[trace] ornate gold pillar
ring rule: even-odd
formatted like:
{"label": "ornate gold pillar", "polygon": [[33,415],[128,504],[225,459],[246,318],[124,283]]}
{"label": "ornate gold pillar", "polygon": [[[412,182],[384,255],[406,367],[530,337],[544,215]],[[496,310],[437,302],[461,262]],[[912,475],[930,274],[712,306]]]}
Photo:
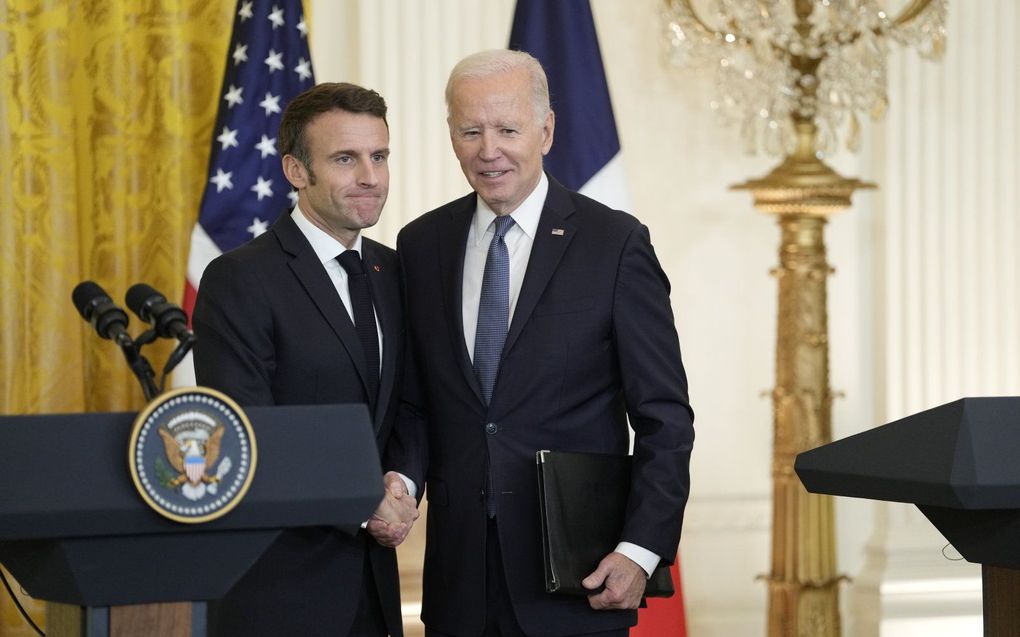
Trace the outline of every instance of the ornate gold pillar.
{"label": "ornate gold pillar", "polygon": [[839,610],[839,581],[843,578],[837,571],[833,498],[807,493],[792,469],[797,454],[831,441],[831,414],[832,392],[829,386],[829,359],[827,313],[827,277],[832,270],[826,260],[824,227],[828,217],[849,207],[853,190],[873,187],[855,179],[843,178],[817,158],[814,148],[815,127],[810,121],[797,121],[798,148],[767,176],[733,187],[752,191],[756,208],[777,217],[781,234],[778,267],[772,271],[779,285],[775,380],[773,392],[773,499],[771,569],[768,575],[768,636],[773,637],[836,637],[841,634]]}

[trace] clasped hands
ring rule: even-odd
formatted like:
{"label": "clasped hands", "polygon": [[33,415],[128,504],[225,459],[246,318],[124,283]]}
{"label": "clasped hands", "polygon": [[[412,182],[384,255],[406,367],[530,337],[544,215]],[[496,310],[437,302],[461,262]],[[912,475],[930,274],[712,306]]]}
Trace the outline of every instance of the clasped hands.
{"label": "clasped hands", "polygon": [[392,548],[398,546],[407,536],[419,514],[416,499],[409,494],[402,478],[398,473],[391,471],[384,475],[385,494],[377,509],[367,523],[366,529],[376,540],[380,545]]}

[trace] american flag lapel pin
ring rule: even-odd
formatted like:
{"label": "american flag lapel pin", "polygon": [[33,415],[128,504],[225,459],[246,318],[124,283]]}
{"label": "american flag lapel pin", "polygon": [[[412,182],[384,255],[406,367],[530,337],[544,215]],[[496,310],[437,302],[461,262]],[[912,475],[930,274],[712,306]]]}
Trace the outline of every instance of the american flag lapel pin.
{"label": "american flag lapel pin", "polygon": [[373,265],[374,272],[380,272],[381,270],[381,266],[377,264]]}
{"label": "american flag lapel pin", "polygon": [[554,228],[551,230],[551,234],[555,236],[564,236],[565,232],[564,229],[560,228]]}

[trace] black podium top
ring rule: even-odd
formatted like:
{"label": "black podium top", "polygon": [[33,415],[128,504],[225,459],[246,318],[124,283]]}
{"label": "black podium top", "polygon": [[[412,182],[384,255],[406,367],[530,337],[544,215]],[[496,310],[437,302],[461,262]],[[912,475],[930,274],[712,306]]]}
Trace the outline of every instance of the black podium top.
{"label": "black podium top", "polygon": [[1020,464],[1015,456],[1020,440],[1020,397],[988,397],[960,399],[800,454],[795,463],[796,472],[809,491],[821,493],[962,509],[1020,509]]}
{"label": "black podium top", "polygon": [[[133,486],[127,462],[129,433],[135,413],[94,413],[84,414],[14,416],[0,418],[0,540],[186,532],[196,531],[194,527],[168,520],[147,507]],[[247,408],[259,449],[258,466],[249,491],[237,508],[220,519],[199,525],[202,531],[310,526],[357,527],[372,514],[383,495],[379,457],[367,410],[363,405],[332,405]]]}
{"label": "black podium top", "polygon": [[825,494],[914,503],[968,561],[1020,570],[1020,464],[1015,457],[1020,437],[1020,398],[1014,397],[964,398],[799,454],[794,468],[808,491]]}

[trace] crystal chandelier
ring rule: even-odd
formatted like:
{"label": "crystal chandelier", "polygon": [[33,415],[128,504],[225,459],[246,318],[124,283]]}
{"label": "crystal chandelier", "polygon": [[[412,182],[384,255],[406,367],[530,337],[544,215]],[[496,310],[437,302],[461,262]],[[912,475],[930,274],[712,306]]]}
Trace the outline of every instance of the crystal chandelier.
{"label": "crystal chandelier", "polygon": [[710,104],[726,122],[738,123],[745,150],[753,153],[759,148],[771,155],[790,155],[797,145],[797,122],[814,124],[814,147],[819,158],[835,152],[841,131],[845,131],[847,147],[852,151],[859,149],[860,114],[866,113],[876,120],[882,117],[887,107],[886,64],[890,41],[917,49],[925,59],[940,59],[945,47],[946,0],[902,0],[897,15],[893,16],[880,0],[666,0],[665,20],[671,61],[679,66],[715,68],[716,96]]}

